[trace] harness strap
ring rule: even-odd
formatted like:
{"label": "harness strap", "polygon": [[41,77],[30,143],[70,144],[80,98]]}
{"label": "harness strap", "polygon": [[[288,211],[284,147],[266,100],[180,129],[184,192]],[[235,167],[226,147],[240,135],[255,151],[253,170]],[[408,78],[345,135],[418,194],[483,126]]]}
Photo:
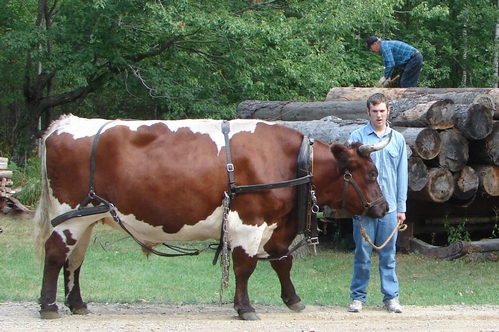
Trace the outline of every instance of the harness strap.
{"label": "harness strap", "polygon": [[342,204],[342,208],[345,208],[346,204],[346,197],[348,188],[348,184],[351,183],[358,195],[362,202],[364,209],[360,218],[356,218],[360,224],[360,232],[364,239],[376,250],[380,250],[385,247],[388,242],[392,239],[397,230],[400,232],[407,230],[407,225],[403,224],[397,224],[391,233],[385,241],[381,246],[377,246],[373,243],[362,224],[363,217],[366,215],[368,210],[373,206],[377,205],[385,200],[384,196],[382,196],[372,202],[368,202],[360,189],[358,185],[351,175],[348,170],[345,170],[344,180],[345,182],[343,191]]}
{"label": "harness strap", "polygon": [[108,212],[110,211],[110,206],[106,205],[101,204],[101,205],[89,207],[88,208],[72,210],[62,214],[58,216],[51,220],[52,227],[55,227],[60,224],[69,219],[79,217],[98,214]]}
{"label": "harness strap", "polygon": [[78,208],[79,210],[84,208],[95,196],[94,180],[95,170],[96,158],[96,154],[97,144],[101,133],[104,127],[115,120],[110,120],[102,125],[98,130],[95,136],[92,144],[91,155],[90,171],[89,188],[89,193],[87,197],[81,202]]}
{"label": "harness strap", "polygon": [[342,208],[346,208],[346,201],[348,186],[348,184],[352,184],[355,190],[362,202],[364,208],[363,212],[361,216],[364,217],[367,213],[367,212],[371,207],[383,202],[385,199],[383,195],[378,198],[372,202],[367,202],[365,197],[360,188],[347,168],[345,171],[344,178],[345,183],[344,184],[342,202]]}
{"label": "harness strap", "polygon": [[224,134],[225,146],[226,150],[227,166],[226,164],[228,175],[228,183],[232,198],[235,196],[235,190],[234,192],[235,187],[234,172],[234,166],[232,162],[231,155],[229,140],[230,124],[227,120],[223,120],[222,125],[222,133]]}

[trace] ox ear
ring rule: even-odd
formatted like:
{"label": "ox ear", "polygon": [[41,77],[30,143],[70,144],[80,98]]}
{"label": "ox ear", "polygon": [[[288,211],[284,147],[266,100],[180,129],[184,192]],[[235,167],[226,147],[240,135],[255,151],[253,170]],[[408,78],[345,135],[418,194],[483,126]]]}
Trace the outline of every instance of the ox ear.
{"label": "ox ear", "polygon": [[337,161],[341,164],[346,164],[348,161],[349,157],[349,153],[347,148],[344,144],[335,143],[330,146],[330,149],[333,155]]}

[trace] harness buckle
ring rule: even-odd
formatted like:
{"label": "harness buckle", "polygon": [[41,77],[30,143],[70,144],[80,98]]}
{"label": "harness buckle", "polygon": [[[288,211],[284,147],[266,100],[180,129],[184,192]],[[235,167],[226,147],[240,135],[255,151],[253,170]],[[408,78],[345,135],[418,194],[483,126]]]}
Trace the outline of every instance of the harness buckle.
{"label": "harness buckle", "polygon": [[234,165],[232,163],[228,163],[227,166],[227,171],[229,172],[233,172],[234,170]]}
{"label": "harness buckle", "polygon": [[313,246],[314,254],[316,257],[317,253],[317,246],[319,243],[318,237],[311,237],[307,240],[308,244]]}

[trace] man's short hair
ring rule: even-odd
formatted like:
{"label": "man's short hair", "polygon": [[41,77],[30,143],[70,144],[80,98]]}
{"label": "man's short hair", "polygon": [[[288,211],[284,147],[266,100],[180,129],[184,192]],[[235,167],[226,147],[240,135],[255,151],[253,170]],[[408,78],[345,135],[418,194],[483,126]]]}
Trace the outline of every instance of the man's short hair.
{"label": "man's short hair", "polygon": [[367,50],[370,50],[371,45],[376,42],[380,40],[377,36],[373,35],[369,37],[366,40],[367,46]]}
{"label": "man's short hair", "polygon": [[371,105],[377,105],[381,103],[385,103],[387,107],[388,110],[389,106],[388,99],[384,94],[380,93],[375,93],[368,98],[367,103],[367,109],[370,110]]}

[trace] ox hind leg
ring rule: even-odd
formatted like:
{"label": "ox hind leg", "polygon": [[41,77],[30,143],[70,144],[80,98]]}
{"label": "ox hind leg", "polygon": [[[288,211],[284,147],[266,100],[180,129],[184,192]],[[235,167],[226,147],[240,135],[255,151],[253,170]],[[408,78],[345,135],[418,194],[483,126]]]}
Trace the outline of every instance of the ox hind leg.
{"label": "ox hind leg", "polygon": [[80,287],[80,273],[86,251],[89,245],[94,224],[87,228],[86,230],[78,241],[76,245],[69,256],[64,265],[64,274],[65,296],[65,304],[73,314],[85,315],[89,313],[87,305],[82,299]]}
{"label": "ox hind leg", "polygon": [[[58,307],[56,303],[58,279],[61,268],[64,268],[65,298],[65,303],[73,313],[87,313],[86,305],[81,298],[79,280],[80,269],[83,261],[84,254],[88,246],[93,226],[86,228],[81,224],[78,229],[83,229],[83,234],[78,234],[70,228],[65,228],[59,232],[54,230],[45,243],[45,255],[41,294],[39,299],[40,307],[40,316],[44,319],[53,319],[59,317],[58,311]],[[69,224],[70,220],[65,222]]]}
{"label": "ox hind leg", "polygon": [[270,262],[272,267],[277,274],[281,285],[281,297],[283,301],[287,306],[290,309],[297,312],[301,311],[305,309],[305,305],[301,301],[300,297],[296,293],[295,288],[291,280],[290,273],[292,266],[293,257],[290,254],[289,256],[281,259]]}

